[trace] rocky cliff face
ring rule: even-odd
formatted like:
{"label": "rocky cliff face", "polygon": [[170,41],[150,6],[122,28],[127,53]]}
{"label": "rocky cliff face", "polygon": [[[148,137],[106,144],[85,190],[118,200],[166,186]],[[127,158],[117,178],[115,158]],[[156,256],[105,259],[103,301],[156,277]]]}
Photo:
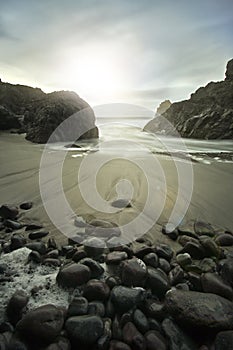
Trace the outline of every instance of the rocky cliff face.
{"label": "rocky cliff face", "polygon": [[46,94],[41,89],[18,85],[13,85],[8,83],[4,83],[0,81],[0,130],[6,130],[15,129],[19,132],[25,132],[28,140],[37,143],[46,143],[52,133],[58,125],[72,115],[76,113],[75,119],[72,125],[67,124],[64,132],[59,133],[53,141],[73,141],[77,139],[94,138],[98,138],[98,130],[95,124],[95,118],[94,113],[90,106],[75,93],[67,91],[63,91]]}
{"label": "rocky cliff face", "polygon": [[[168,110],[163,113],[161,117],[157,116],[145,126],[144,131],[155,132],[162,132],[171,135],[175,135],[174,127],[182,137],[205,139],[233,139],[233,59],[227,63],[226,76],[225,81],[215,82],[211,82],[204,87],[199,88],[195,93],[191,94],[190,99],[172,104]],[[170,123],[165,123],[167,119]]]}

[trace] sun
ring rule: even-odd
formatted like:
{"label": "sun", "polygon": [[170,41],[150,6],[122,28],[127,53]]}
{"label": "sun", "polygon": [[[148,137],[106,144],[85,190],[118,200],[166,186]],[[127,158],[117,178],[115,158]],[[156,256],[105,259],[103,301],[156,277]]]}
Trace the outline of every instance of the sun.
{"label": "sun", "polygon": [[125,75],[120,61],[113,54],[105,53],[107,54],[90,51],[82,55],[78,55],[68,60],[64,69],[64,76],[63,78],[70,87],[78,93],[96,100],[111,98],[116,97],[119,92],[125,84]]}

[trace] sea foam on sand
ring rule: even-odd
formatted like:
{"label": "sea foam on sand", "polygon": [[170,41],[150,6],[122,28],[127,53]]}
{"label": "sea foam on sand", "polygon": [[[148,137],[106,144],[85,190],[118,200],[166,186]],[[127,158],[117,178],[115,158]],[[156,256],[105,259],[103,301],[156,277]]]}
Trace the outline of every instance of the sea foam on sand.
{"label": "sea foam on sand", "polygon": [[[0,322],[4,317],[5,310],[9,300],[16,290],[24,290],[30,297],[28,305],[28,309],[33,309],[43,305],[51,303],[56,306],[63,306],[67,308],[69,293],[59,288],[56,283],[56,276],[59,268],[50,267],[41,265],[34,266],[33,271],[27,263],[28,259],[28,255],[32,251],[25,247],[3,255],[0,258],[0,264],[7,264],[7,270],[13,272],[12,277],[14,281],[5,282],[1,284],[0,293]],[[31,295],[31,290],[36,287],[40,290],[35,294]]]}

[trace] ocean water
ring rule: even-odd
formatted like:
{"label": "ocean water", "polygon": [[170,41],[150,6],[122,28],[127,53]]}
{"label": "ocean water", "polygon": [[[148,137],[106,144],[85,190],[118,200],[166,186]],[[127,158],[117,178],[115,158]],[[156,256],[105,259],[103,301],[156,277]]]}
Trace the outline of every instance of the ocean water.
{"label": "ocean water", "polygon": [[[146,154],[147,153],[160,154],[166,157],[176,157],[184,160],[188,159],[194,162],[209,164],[216,162],[233,163],[233,140],[209,140],[189,139],[166,136],[161,134],[155,134],[141,131],[150,119],[145,117],[128,118],[105,117],[98,118],[96,123],[99,129],[100,138],[96,140],[80,141],[75,144],[81,148],[71,147],[67,149],[72,152],[72,157],[81,157],[87,152],[92,152],[97,151],[118,153],[123,154],[127,151],[133,153],[137,152]],[[60,143],[62,144],[50,145],[54,149],[62,149],[68,143]]]}

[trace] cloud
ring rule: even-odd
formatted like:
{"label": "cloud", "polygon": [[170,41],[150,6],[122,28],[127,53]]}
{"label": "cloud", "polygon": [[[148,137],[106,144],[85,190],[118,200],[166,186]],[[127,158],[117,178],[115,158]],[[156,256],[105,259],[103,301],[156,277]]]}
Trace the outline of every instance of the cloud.
{"label": "cloud", "polygon": [[[60,69],[61,65],[65,66],[72,56],[77,57],[84,52],[92,52],[93,57],[100,51],[107,52],[112,51],[122,64],[127,80],[127,86],[122,86],[122,98],[127,99],[151,106],[161,99],[170,98],[171,100],[184,99],[200,85],[204,85],[210,80],[218,80],[223,79],[226,61],[233,56],[232,38],[233,28],[233,0],[210,0],[190,2],[186,0],[173,1],[135,0],[69,0],[65,1],[61,0],[43,0],[38,2],[26,0],[10,0],[6,1],[0,0],[1,12],[0,38],[1,42],[0,61],[7,62],[9,66],[16,67],[21,72],[19,76],[15,74],[15,79],[24,77],[27,82],[47,88],[69,88],[61,78]],[[10,41],[14,38],[18,38],[14,44]]]}

